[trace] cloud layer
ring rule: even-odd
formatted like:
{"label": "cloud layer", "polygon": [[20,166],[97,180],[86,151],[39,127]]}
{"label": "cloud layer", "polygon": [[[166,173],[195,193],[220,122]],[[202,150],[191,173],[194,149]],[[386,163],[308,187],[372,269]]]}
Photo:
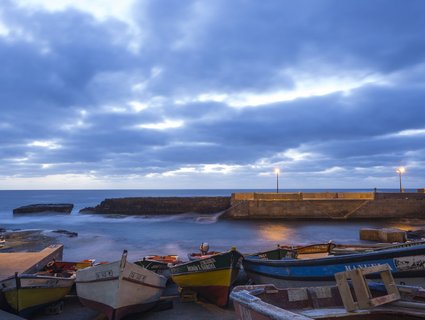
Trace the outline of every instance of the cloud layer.
{"label": "cloud layer", "polygon": [[421,1],[357,1],[319,0],[249,2],[242,0],[212,2],[165,0],[108,2],[104,1],[6,1],[0,5],[0,89],[1,105],[0,128],[0,176],[2,189],[97,188],[274,188],[274,168],[281,168],[281,188],[398,188],[397,166],[406,166],[405,188],[425,187],[425,71],[425,4]]}

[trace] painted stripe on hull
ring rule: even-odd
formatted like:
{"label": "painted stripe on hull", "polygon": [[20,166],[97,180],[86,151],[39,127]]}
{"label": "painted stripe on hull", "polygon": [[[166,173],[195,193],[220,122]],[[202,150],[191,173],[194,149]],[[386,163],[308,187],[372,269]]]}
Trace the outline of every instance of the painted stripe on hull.
{"label": "painted stripe on hull", "polygon": [[131,278],[125,277],[123,277],[123,280],[126,281],[137,284],[139,285],[148,287],[158,289],[165,289],[165,286],[160,286],[147,283],[136,280]]}
{"label": "painted stripe on hull", "polygon": [[[304,280],[298,279],[294,280],[286,279],[280,279],[260,274],[250,272],[246,272],[250,279],[252,279],[255,284],[273,284],[277,287],[283,288],[296,287],[310,287],[321,286],[334,285],[336,284],[335,280]],[[408,285],[415,286],[420,286],[425,288],[425,277],[409,278],[394,278],[396,284]]]}
{"label": "painted stripe on hull", "polygon": [[117,276],[113,277],[108,277],[96,279],[89,280],[75,281],[75,282],[80,284],[81,283],[91,283],[102,282],[118,280],[120,278]]}
{"label": "painted stripe on hull", "polygon": [[232,279],[232,269],[223,269],[221,270],[216,270],[203,272],[183,274],[176,275],[172,275],[172,278],[175,283],[181,287],[211,286],[230,286]]}
{"label": "painted stripe on hull", "polygon": [[131,305],[115,309],[108,305],[95,301],[79,297],[82,304],[90,308],[97,310],[107,316],[109,320],[118,320],[122,319],[125,315],[136,313],[143,312],[150,309],[150,308],[154,307],[157,302],[158,301],[143,304]]}

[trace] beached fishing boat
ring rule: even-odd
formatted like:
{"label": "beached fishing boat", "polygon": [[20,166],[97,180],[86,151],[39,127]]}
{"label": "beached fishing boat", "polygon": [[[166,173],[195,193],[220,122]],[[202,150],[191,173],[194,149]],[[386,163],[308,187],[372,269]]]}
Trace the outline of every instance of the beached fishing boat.
{"label": "beached fishing boat", "polygon": [[0,282],[0,287],[8,304],[15,312],[21,316],[26,317],[36,310],[60,300],[66,296],[70,291],[75,281],[75,274],[68,277],[50,276],[35,274],[16,274],[13,276],[5,279]]}
{"label": "beached fishing boat", "polygon": [[383,250],[393,248],[398,248],[415,245],[425,244],[425,241],[420,241],[400,243],[388,243],[346,244],[341,244],[330,241],[326,243],[311,244],[303,245],[277,245],[282,249],[290,250],[294,251],[299,255],[310,255],[326,253],[329,255],[337,255],[346,254],[361,253],[366,252]]}
{"label": "beached fishing boat", "polygon": [[243,256],[234,247],[231,250],[204,258],[176,265],[170,268],[173,280],[180,288],[192,290],[209,301],[219,306],[226,306],[228,302],[228,297],[230,289],[237,277]]}
{"label": "beached fishing boat", "polygon": [[42,270],[51,273],[61,273],[65,271],[66,271],[70,272],[89,267],[93,266],[95,261],[94,259],[85,259],[87,260],[77,261],[59,261],[53,260],[48,263]]}
{"label": "beached fishing boat", "polygon": [[[238,320],[287,320],[330,319],[335,320],[342,319],[364,319],[373,320],[396,319],[425,319],[425,314],[424,310],[425,306],[424,300],[425,292],[422,288],[412,287],[400,288],[401,299],[387,304],[381,305],[368,309],[363,309],[347,311],[344,305],[337,286],[327,286],[300,288],[282,288],[278,289],[273,285],[255,285],[251,286],[239,286],[234,289],[230,296],[233,301]],[[373,293],[377,292],[371,289]]]}
{"label": "beached fishing boat", "polygon": [[[299,255],[287,258],[273,257],[271,254],[283,248],[278,248],[273,250],[252,255],[246,256],[243,262],[244,269],[248,276],[257,284],[274,284],[279,287],[304,287],[334,284],[334,274],[342,271],[349,270],[361,267],[385,264],[389,264],[393,275],[398,284],[416,285],[425,287],[425,244],[408,243],[406,244],[364,252],[358,253],[339,255],[330,255],[323,253],[321,257],[316,256],[313,259],[307,256]],[[289,253],[294,252],[288,249]]]}
{"label": "beached fishing boat", "polygon": [[77,294],[83,305],[97,310],[105,314],[109,320],[118,320],[128,314],[146,311],[155,305],[158,301],[165,287],[167,279],[161,275],[135,264],[127,261],[127,251],[124,251],[120,260],[112,263],[102,264],[96,265],[92,267],[83,269],[77,271],[76,284]]}
{"label": "beached fishing boat", "polygon": [[134,262],[134,263],[143,267],[156,273],[165,276],[168,280],[171,276],[170,266],[181,263],[178,255],[168,255],[164,256],[156,255],[149,255],[140,260]]}

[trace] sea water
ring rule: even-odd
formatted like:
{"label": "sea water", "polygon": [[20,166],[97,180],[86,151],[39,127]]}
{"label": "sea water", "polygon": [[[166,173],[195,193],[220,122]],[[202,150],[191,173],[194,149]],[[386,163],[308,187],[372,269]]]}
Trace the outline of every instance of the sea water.
{"label": "sea water", "polygon": [[[230,196],[232,192],[274,192],[274,190],[36,190],[29,191],[0,191],[0,227],[9,230],[21,230],[32,229],[41,230],[48,235],[56,237],[58,241],[64,244],[64,260],[77,260],[93,258],[97,261],[111,261],[118,260],[123,250],[129,250],[129,261],[153,254],[176,254],[185,259],[188,252],[196,252],[202,242],[208,242],[211,250],[218,251],[227,250],[234,246],[244,254],[273,248],[278,244],[305,244],[332,241],[339,243],[359,243],[359,230],[366,227],[373,228],[394,227],[406,230],[425,227],[424,220],[411,220],[390,221],[386,220],[356,221],[296,221],[272,220],[238,221],[219,219],[220,213],[210,215],[189,213],[176,215],[154,216],[130,216],[91,214],[78,213],[81,208],[97,206],[105,198],[160,196]],[[70,215],[56,214],[12,215],[13,208],[36,203],[72,203],[75,207]],[[282,190],[282,192],[367,191],[373,190]],[[78,233],[77,237],[71,238],[65,235],[51,232],[60,229]]]}

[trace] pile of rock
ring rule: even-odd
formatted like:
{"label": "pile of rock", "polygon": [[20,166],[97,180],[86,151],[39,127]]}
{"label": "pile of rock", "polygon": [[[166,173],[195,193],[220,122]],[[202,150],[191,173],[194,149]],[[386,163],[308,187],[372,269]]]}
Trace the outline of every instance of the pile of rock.
{"label": "pile of rock", "polygon": [[75,205],[66,203],[64,204],[33,204],[13,209],[13,214],[22,214],[41,213],[46,212],[63,213],[67,214],[71,213],[74,206]]}

